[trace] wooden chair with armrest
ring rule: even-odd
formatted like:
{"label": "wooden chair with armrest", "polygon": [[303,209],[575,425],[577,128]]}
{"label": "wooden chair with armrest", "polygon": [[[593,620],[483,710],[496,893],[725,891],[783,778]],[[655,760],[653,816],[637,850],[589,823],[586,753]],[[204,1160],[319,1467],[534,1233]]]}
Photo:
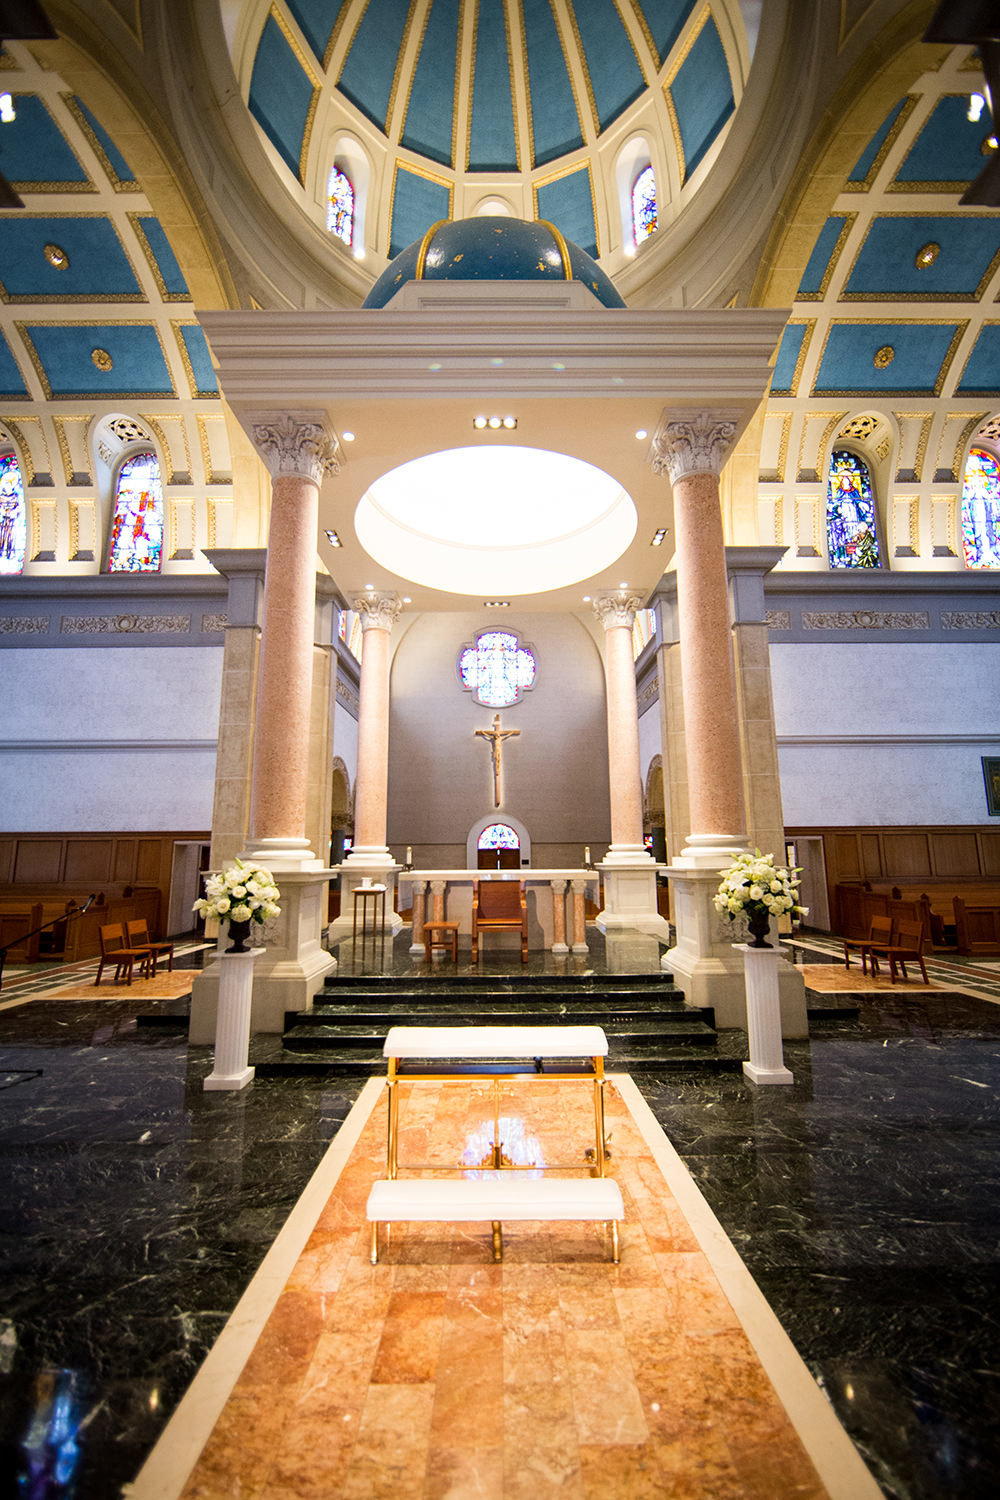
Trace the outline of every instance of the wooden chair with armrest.
{"label": "wooden chair with armrest", "polygon": [[873,972],[877,973],[877,962],[883,958],[889,962],[891,982],[895,983],[897,964],[902,973],[903,981],[909,981],[905,962],[918,963],[925,983],[930,984],[923,957],[924,927],[922,922],[897,919],[891,943],[871,943],[867,950],[873,966]]}
{"label": "wooden chair with armrest", "polygon": [[148,975],[155,958],[149,946],[136,947],[127,945],[123,924],[118,923],[99,926],[99,937],[101,953],[95,986],[100,985],[104,967],[115,964],[115,981],[124,977],[127,984],[131,985],[134,965],[138,962],[141,971]]}
{"label": "wooden chair with armrest", "polygon": [[527,918],[525,882],[478,881],[474,881],[471,927],[472,961],[478,960],[478,941],[480,931],[497,930],[520,930],[521,962],[527,962],[528,950]]}
{"label": "wooden chair with armrest", "polygon": [[[859,952],[861,957],[863,973],[867,973],[867,966],[871,945],[875,943],[885,946],[893,941],[893,919],[888,917],[874,916],[870,920],[869,932],[865,939],[843,939],[845,967],[851,968],[850,956],[852,952]],[[877,970],[873,959],[873,975]]]}
{"label": "wooden chair with armrest", "polygon": [[168,971],[172,971],[173,965],[174,943],[168,940],[150,940],[146,919],[137,919],[126,922],[128,945],[134,948],[145,948],[151,951],[152,961],[150,977],[156,976],[159,954],[167,953]]}

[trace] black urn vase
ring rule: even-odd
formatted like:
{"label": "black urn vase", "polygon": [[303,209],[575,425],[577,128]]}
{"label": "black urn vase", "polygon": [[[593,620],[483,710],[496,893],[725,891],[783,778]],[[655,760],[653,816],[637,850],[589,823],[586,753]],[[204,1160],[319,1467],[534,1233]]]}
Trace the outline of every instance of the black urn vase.
{"label": "black urn vase", "polygon": [[249,951],[248,941],[252,925],[251,919],[243,921],[229,920],[229,935],[231,939],[231,945],[224,951],[228,953],[244,953]]}
{"label": "black urn vase", "polygon": [[748,911],[747,916],[749,930],[753,940],[750,946],[758,948],[771,948],[772,946],[766,939],[768,934],[770,921],[770,914],[767,909],[753,911]]}

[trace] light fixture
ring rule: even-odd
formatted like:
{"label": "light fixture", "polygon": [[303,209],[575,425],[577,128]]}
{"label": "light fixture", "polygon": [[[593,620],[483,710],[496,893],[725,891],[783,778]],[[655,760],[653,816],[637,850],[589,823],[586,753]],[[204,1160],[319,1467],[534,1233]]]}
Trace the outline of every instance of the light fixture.
{"label": "light fixture", "polygon": [[497,430],[501,428],[508,430],[516,430],[518,423],[517,418],[511,415],[502,416],[496,415],[485,415],[481,414],[473,417],[473,426],[475,430],[480,431],[486,429]]}
{"label": "light fixture", "polygon": [[586,594],[583,598],[583,602],[591,602],[591,596]]}
{"label": "light fixture", "polygon": [[51,242],[45,244],[43,252],[45,260],[56,269],[67,269],[70,263],[68,253],[61,247]]}
{"label": "light fixture", "polygon": [[342,434],[343,441],[348,442],[353,442],[355,439],[355,433],[350,430],[345,430]]}
{"label": "light fixture", "polygon": [[14,122],[16,115],[12,95],[8,90],[0,94],[0,122],[7,123]]}
{"label": "light fixture", "polygon": [[365,583],[363,586],[365,590],[370,592],[374,590],[374,583]]}
{"label": "light fixture", "polygon": [[491,608],[499,608],[510,607],[510,600],[484,600],[484,607]]}
{"label": "light fixture", "polygon": [[975,123],[979,121],[985,106],[985,100],[984,96],[978,93],[971,93],[967,110],[967,119],[971,122]]}
{"label": "light fixture", "polygon": [[623,590],[627,589],[629,586],[627,582],[622,582],[617,586]]}
{"label": "light fixture", "polygon": [[328,542],[333,548],[339,548],[343,545],[336,531],[327,528],[325,535]]}
{"label": "light fixture", "polygon": [[934,263],[940,252],[940,245],[932,240],[919,249],[915,257],[915,265],[919,268],[926,268]]}
{"label": "light fixture", "polygon": [[412,598],[409,596],[403,596],[402,601],[403,604],[408,604],[412,603]]}
{"label": "light fixture", "polygon": [[660,527],[655,533],[652,539],[651,545],[656,546],[660,546],[663,542],[667,533],[667,527]]}
{"label": "light fixture", "polygon": [[636,429],[635,436],[637,440],[645,440],[648,436],[648,430],[644,428]]}

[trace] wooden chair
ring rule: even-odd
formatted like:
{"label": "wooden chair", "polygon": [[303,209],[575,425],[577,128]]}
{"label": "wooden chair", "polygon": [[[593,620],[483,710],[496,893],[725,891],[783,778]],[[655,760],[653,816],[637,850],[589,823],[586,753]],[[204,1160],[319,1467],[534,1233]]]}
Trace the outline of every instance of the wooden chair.
{"label": "wooden chair", "polygon": [[[870,919],[869,933],[865,939],[843,939],[846,969],[851,967],[850,956],[852,952],[859,952],[861,956],[863,973],[867,974],[867,963],[870,956],[870,947],[874,942],[884,946],[892,943],[893,937],[893,921],[890,917],[875,916]],[[873,959],[873,974],[878,971]]]}
{"label": "wooden chair", "polygon": [[520,930],[521,952],[521,963],[527,962],[528,951],[527,918],[525,882],[478,881],[474,881],[471,928],[472,962],[478,960],[478,939],[480,930]]}
{"label": "wooden chair", "polygon": [[155,958],[150,947],[127,947],[123,925],[119,923],[99,926],[99,935],[101,954],[95,985],[100,984],[104,968],[113,963],[115,967],[115,982],[124,976],[126,983],[131,985],[134,965],[139,960],[140,971],[148,975]]}
{"label": "wooden chair", "polygon": [[174,943],[168,940],[150,940],[147,924],[144,918],[126,922],[128,945],[133,948],[146,948],[152,953],[152,961],[150,977],[156,977],[158,958],[161,953],[167,953],[168,971],[172,972],[173,965]]}
{"label": "wooden chair", "polygon": [[899,919],[891,943],[869,943],[868,954],[872,961],[873,972],[877,973],[877,962],[882,957],[889,961],[891,983],[896,981],[896,965],[900,968],[904,982],[908,980],[905,961],[918,962],[925,984],[930,984],[923,957],[924,929],[922,922]]}

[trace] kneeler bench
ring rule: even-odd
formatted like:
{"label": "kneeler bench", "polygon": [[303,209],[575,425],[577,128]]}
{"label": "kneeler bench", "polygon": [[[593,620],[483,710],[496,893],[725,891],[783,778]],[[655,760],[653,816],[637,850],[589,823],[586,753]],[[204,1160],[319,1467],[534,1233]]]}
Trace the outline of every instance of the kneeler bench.
{"label": "kneeler bench", "polygon": [[[535,1026],[393,1027],[388,1033],[383,1050],[388,1062],[388,1120],[387,1179],[374,1184],[367,1202],[367,1219],[372,1223],[371,1260],[378,1263],[378,1224],[394,1222],[491,1222],[494,1260],[502,1260],[502,1221],[600,1221],[611,1224],[613,1261],[619,1263],[618,1222],[625,1214],[619,1186],[607,1178],[603,1090],[607,1038],[602,1028],[588,1025]],[[440,1082],[493,1081],[494,1138],[490,1153],[481,1165],[494,1173],[489,1178],[398,1178],[398,1084],[408,1079]],[[578,1179],[526,1178],[504,1158],[500,1136],[500,1093],[502,1080],[515,1076],[540,1081],[589,1080],[593,1085],[595,1145],[592,1153],[596,1175]],[[581,1170],[583,1164],[569,1163],[559,1170]],[[429,1163],[423,1169],[441,1171],[440,1164]]]}
{"label": "kneeler bench", "polygon": [[608,1178],[558,1179],[528,1179],[512,1173],[483,1180],[455,1179],[399,1179],[378,1181],[372,1186],[367,1205],[367,1218],[372,1224],[371,1264],[378,1262],[378,1225],[393,1222],[490,1222],[493,1226],[493,1261],[502,1261],[502,1221],[602,1221],[612,1226],[612,1261],[618,1265],[620,1256],[618,1221],[624,1217],[624,1204],[618,1184]]}

